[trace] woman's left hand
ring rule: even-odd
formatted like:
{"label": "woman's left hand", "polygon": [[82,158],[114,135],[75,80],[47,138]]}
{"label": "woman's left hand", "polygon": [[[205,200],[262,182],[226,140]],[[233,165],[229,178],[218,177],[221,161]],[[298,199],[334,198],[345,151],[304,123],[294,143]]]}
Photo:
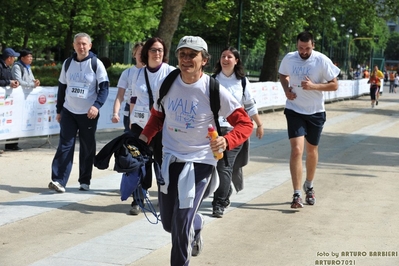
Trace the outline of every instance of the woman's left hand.
{"label": "woman's left hand", "polygon": [[263,137],[264,133],[263,127],[262,125],[258,127],[257,126],[256,133],[256,138],[257,136],[259,140],[260,139]]}

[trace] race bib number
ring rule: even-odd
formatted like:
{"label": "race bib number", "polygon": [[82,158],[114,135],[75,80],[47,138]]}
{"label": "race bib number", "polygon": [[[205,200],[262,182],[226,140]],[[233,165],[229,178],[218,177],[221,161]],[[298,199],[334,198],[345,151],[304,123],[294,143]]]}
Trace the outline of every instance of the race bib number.
{"label": "race bib number", "polygon": [[69,85],[69,90],[71,98],[72,97],[83,99],[87,99],[88,97],[89,91],[89,87],[87,84],[83,83],[73,83]]}
{"label": "race bib number", "polygon": [[145,125],[147,122],[149,118],[149,112],[148,108],[134,108],[133,113],[133,118],[134,122],[135,122],[140,125]]}

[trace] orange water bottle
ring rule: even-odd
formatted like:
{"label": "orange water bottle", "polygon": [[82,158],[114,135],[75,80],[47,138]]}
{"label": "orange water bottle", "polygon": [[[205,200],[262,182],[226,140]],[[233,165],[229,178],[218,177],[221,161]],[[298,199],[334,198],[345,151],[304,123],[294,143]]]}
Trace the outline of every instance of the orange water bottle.
{"label": "orange water bottle", "polygon": [[[208,131],[207,138],[209,138],[210,140],[214,140],[218,138],[218,133],[210,123],[208,127]],[[214,158],[217,160],[219,160],[223,158],[223,152],[213,152]]]}

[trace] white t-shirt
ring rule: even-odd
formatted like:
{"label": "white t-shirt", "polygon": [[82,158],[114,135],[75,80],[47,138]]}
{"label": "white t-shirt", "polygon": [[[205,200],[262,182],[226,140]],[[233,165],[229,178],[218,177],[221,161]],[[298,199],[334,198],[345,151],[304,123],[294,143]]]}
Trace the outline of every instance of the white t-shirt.
{"label": "white t-shirt", "polygon": [[[244,98],[243,95],[243,90],[242,83],[241,79],[237,79],[235,73],[228,77],[221,72],[215,77],[234,97],[242,106],[245,106],[245,109],[250,117],[258,113],[255,103],[255,101],[252,97],[250,93],[250,84],[249,80],[245,77],[246,81],[246,86],[244,93]],[[219,123],[221,127],[232,127],[227,121],[225,117],[221,116],[219,118]]]}
{"label": "white t-shirt", "polygon": [[280,65],[279,72],[280,74],[289,76],[290,85],[293,89],[293,91],[297,96],[296,100],[286,100],[286,108],[295,111],[295,112],[307,115],[325,111],[324,102],[324,96],[322,92],[313,90],[303,90],[300,83],[307,77],[314,83],[325,83],[332,80],[339,75],[340,69],[334,65],[328,57],[321,53],[316,51],[312,51],[311,55],[307,60],[303,60],[297,51],[286,54]]}
{"label": "white t-shirt", "polygon": [[124,100],[126,103],[130,104],[130,100],[132,93],[131,94],[132,89],[132,85],[134,81],[134,79],[135,75],[137,80],[137,76],[136,71],[138,71],[140,69],[135,66],[133,66],[123,71],[118,81],[117,87],[120,88],[125,89]]}
{"label": "white t-shirt", "polygon": [[[197,162],[216,165],[217,161],[214,159],[207,136],[208,132],[208,125],[211,124],[216,128],[212,111],[210,107],[209,90],[209,83],[210,77],[204,74],[198,81],[192,84],[185,84],[179,75],[173,83],[169,91],[162,100],[163,105],[165,112],[165,119],[162,132],[163,140],[162,139],[164,153],[168,153],[173,155],[179,159],[184,161]],[[221,84],[220,89],[220,105],[219,116],[227,117],[237,109],[241,107],[240,103]],[[162,108],[154,104],[155,109],[162,112]]]}
{"label": "white t-shirt", "polygon": [[[135,123],[144,129],[144,127],[148,121],[150,115],[149,100],[149,96],[148,92],[145,78],[144,71],[147,71],[149,83],[151,88],[153,97],[155,97],[159,88],[160,80],[166,77],[169,73],[175,69],[175,68],[165,63],[163,63],[159,70],[153,73],[149,71],[145,68],[138,69],[138,74],[137,81],[133,82],[132,91],[132,95],[136,96],[137,98],[134,108],[130,116],[130,120],[132,124]],[[156,98],[154,98],[154,103],[156,103]]]}
{"label": "white t-shirt", "polygon": [[91,106],[93,105],[97,98],[96,79],[100,85],[100,83],[108,80],[108,76],[105,68],[101,60],[97,59],[97,68],[95,74],[92,68],[91,63],[92,58],[79,62],[72,59],[68,69],[65,73],[65,62],[63,64],[59,79],[60,82],[67,85],[65,97],[64,107],[71,112],[75,114],[87,114]]}

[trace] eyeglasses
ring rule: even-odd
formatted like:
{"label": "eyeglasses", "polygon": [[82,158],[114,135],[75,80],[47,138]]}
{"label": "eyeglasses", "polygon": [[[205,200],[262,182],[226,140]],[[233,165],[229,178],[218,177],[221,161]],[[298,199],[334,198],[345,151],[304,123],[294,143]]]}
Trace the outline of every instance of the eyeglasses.
{"label": "eyeglasses", "polygon": [[179,58],[183,59],[187,57],[191,58],[189,59],[194,59],[199,53],[200,52],[194,53],[195,52],[187,53],[187,54],[183,52],[181,52],[178,54]]}
{"label": "eyeglasses", "polygon": [[163,49],[161,48],[156,49],[158,48],[150,48],[149,50],[150,52],[155,54],[155,53],[159,52],[157,53],[163,53]]}

